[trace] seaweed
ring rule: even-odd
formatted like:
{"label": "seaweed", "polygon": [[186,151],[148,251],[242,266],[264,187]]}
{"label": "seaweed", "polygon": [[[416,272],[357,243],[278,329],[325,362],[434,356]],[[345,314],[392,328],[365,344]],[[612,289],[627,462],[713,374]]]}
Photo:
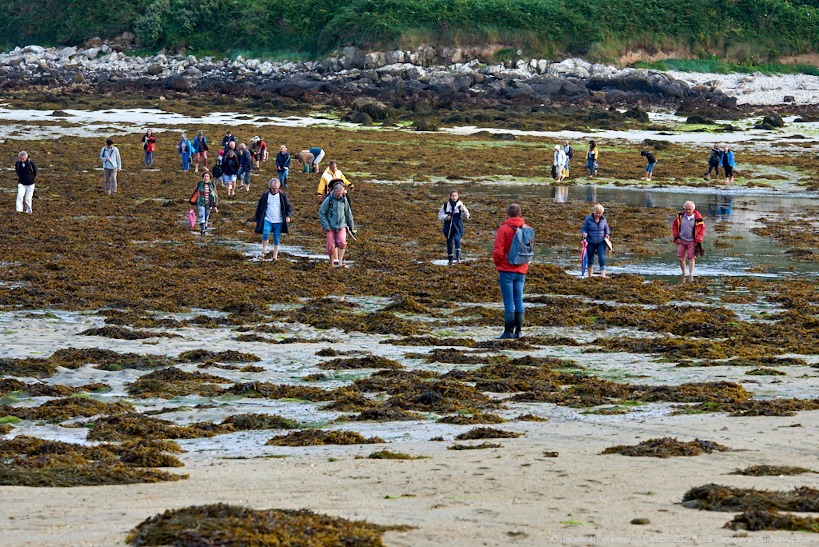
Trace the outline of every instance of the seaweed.
{"label": "seaweed", "polygon": [[774,376],[782,376],[787,374],[782,371],[776,369],[766,368],[757,368],[746,371],[746,375]]}
{"label": "seaweed", "polygon": [[340,352],[330,347],[326,347],[316,352],[315,356],[326,357],[334,357],[342,354]]}
{"label": "seaweed", "polygon": [[431,309],[424,305],[419,303],[410,296],[399,296],[381,310],[407,313],[432,315],[434,313]]}
{"label": "seaweed", "polygon": [[0,440],[0,484],[40,487],[60,487],[92,485],[126,484],[180,480],[188,477],[145,467],[180,467],[184,465],[177,458],[163,452],[178,452],[182,450],[174,443],[148,441],[119,445],[103,444],[95,446],[87,446],[55,441],[47,441],[21,435],[9,440]]}
{"label": "seaweed", "polygon": [[703,486],[692,488],[684,495],[682,506],[689,508],[711,511],[727,512],[736,511],[761,510],[791,511],[800,512],[819,512],[819,490],[807,487],[798,487],[791,491],[773,491],[737,488],[713,484],[708,484]]}
{"label": "seaweed", "polygon": [[505,431],[487,427],[478,427],[464,433],[460,434],[455,437],[455,440],[475,440],[482,439],[505,438],[516,438],[521,436],[524,434],[515,432]]}
{"label": "seaweed", "polygon": [[261,414],[243,414],[239,415],[232,415],[223,420],[222,425],[230,425],[237,430],[256,430],[279,429],[294,429],[300,427],[299,422],[285,418],[279,415]]}
{"label": "seaweed", "polygon": [[258,362],[262,360],[259,357],[250,353],[243,353],[232,350],[228,350],[217,352],[201,349],[184,352],[178,355],[177,360],[181,362],[197,362],[212,361],[224,363],[245,362]]}
{"label": "seaweed", "polygon": [[727,474],[735,475],[758,476],[790,476],[808,473],[817,473],[817,472],[807,468],[792,466],[760,465],[748,466],[745,470],[736,469],[735,471]]}
{"label": "seaweed", "polygon": [[516,421],[521,421],[542,422],[547,422],[549,419],[541,417],[532,414],[528,413],[524,414],[518,416],[513,419]]}
{"label": "seaweed", "polygon": [[457,443],[448,447],[447,446],[447,450],[457,450],[455,451],[464,450],[486,449],[497,448],[503,448],[504,446],[499,443],[483,443],[476,445],[471,445],[457,444]]}
{"label": "seaweed", "polygon": [[131,440],[143,438],[148,439],[186,439],[210,437],[220,434],[232,432],[235,428],[229,424],[220,425],[196,423],[185,426],[176,425],[169,421],[138,414],[128,414],[124,415],[102,417],[89,424],[91,428],[88,435],[88,440],[113,442]]}
{"label": "seaweed", "polygon": [[246,397],[276,399],[300,399],[314,402],[329,401],[335,399],[336,395],[335,391],[330,391],[315,387],[275,384],[264,382],[245,382],[247,383],[235,384],[223,390],[221,395],[236,395]]}
{"label": "seaweed", "polygon": [[222,394],[224,389],[220,384],[232,384],[233,380],[200,372],[186,372],[174,367],[170,367],[146,374],[126,386],[127,392],[132,396],[140,398],[162,398],[169,399],[174,397],[195,394],[205,397],[214,397]]}
{"label": "seaweed", "polygon": [[418,413],[390,408],[373,408],[364,410],[352,417],[352,421],[375,421],[379,422],[394,421],[420,421],[426,419],[424,415]]}
{"label": "seaweed", "polygon": [[409,460],[424,459],[424,456],[414,456],[404,453],[399,452],[395,452],[388,450],[382,450],[371,453],[366,457],[369,459],[388,459]]}
{"label": "seaweed", "polygon": [[6,435],[10,433],[14,428],[14,426],[8,423],[0,423],[0,435]]}
{"label": "seaweed", "polygon": [[133,412],[135,408],[130,403],[122,402],[103,403],[84,397],[69,397],[48,401],[37,407],[13,407],[6,405],[0,406],[0,415],[10,415],[29,420],[41,420],[58,422],[77,417],[89,417],[99,415],[118,415]]}
{"label": "seaweed", "polygon": [[265,444],[275,446],[303,446],[336,445],[378,444],[384,443],[384,440],[378,437],[366,438],[357,432],[345,431],[297,430],[289,433],[283,436],[274,437],[268,440]]}
{"label": "seaweed", "polygon": [[682,407],[675,407],[674,414],[682,414],[716,412],[727,412],[731,416],[739,417],[756,416],[794,416],[799,411],[819,410],[819,398],[815,399],[786,399],[764,400],[750,400],[739,402],[728,402],[724,403],[706,402],[695,405]]}
{"label": "seaweed", "polygon": [[73,387],[61,385],[52,385],[39,382],[30,383],[26,383],[16,379],[8,378],[0,379],[0,397],[15,392],[19,392],[34,396],[66,397],[77,393],[78,389]]}
{"label": "seaweed", "polygon": [[106,326],[104,327],[87,329],[78,333],[79,335],[88,336],[98,336],[117,339],[128,340],[134,340],[160,337],[169,338],[182,338],[178,334],[162,332],[157,333],[146,331],[135,330],[118,326]]}
{"label": "seaweed", "polygon": [[757,531],[766,530],[777,530],[798,531],[819,533],[819,518],[815,517],[801,517],[787,513],[783,514],[773,510],[750,510],[737,515],[723,527],[735,530]]}
{"label": "seaweed", "polygon": [[390,530],[406,530],[407,527],[383,526],[314,513],[308,510],[283,510],[277,509],[257,510],[220,503],[200,506],[192,506],[166,511],[142,521],[128,534],[126,541],[133,546],[154,545],[176,545],[182,547],[213,545],[252,545],[260,547],[270,547],[284,545],[301,545],[315,547],[322,545],[353,545],[363,547],[383,547],[382,534]]}
{"label": "seaweed", "polygon": [[476,341],[470,338],[440,338],[433,336],[411,336],[407,337],[387,340],[381,343],[403,346],[448,346],[473,347],[477,345]]}
{"label": "seaweed", "polygon": [[383,357],[375,355],[369,355],[362,357],[338,358],[318,364],[318,367],[323,370],[346,370],[367,368],[378,369],[402,369],[405,367],[396,361]]}
{"label": "seaweed", "polygon": [[496,424],[503,423],[507,421],[498,415],[491,413],[476,412],[474,413],[466,414],[462,413],[448,416],[444,416],[436,420],[440,423],[459,425],[490,424]]}
{"label": "seaweed", "polygon": [[715,451],[728,451],[732,449],[717,443],[698,439],[688,442],[682,442],[674,438],[668,438],[650,439],[633,446],[622,445],[606,448],[601,454],[618,454],[636,457],[654,457],[663,458],[683,456],[696,456],[704,453],[709,454]]}

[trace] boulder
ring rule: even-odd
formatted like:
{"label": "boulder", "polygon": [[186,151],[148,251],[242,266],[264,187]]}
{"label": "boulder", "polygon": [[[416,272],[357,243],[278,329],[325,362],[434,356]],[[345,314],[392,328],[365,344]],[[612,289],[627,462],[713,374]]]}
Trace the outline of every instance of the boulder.
{"label": "boulder", "polygon": [[354,112],[364,113],[370,117],[370,123],[374,120],[380,121],[392,116],[392,109],[382,102],[370,97],[363,97],[361,98],[357,98],[353,103]]}
{"label": "boulder", "polygon": [[774,113],[772,113],[765,116],[762,121],[762,124],[766,124],[774,128],[780,128],[785,126],[784,119],[783,121],[782,117]]}

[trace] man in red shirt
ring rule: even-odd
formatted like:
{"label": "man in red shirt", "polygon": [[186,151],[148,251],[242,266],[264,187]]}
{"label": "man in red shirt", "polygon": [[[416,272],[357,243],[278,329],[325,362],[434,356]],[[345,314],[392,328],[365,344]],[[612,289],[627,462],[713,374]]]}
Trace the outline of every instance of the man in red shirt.
{"label": "man in red shirt", "polygon": [[507,258],[517,229],[524,225],[521,207],[517,204],[511,204],[507,209],[507,218],[497,230],[493,253],[493,260],[499,273],[499,284],[504,306],[504,332],[499,338],[503,339],[520,337],[524,317],[523,294],[525,279],[529,264],[525,263],[518,265],[510,264]]}

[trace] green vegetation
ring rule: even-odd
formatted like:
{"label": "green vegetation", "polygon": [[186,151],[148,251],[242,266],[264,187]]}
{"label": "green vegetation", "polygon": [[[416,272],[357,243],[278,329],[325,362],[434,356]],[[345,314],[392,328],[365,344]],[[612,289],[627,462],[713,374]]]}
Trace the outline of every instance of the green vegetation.
{"label": "green vegetation", "polygon": [[107,38],[129,31],[136,34],[139,48],[148,51],[165,47],[196,52],[234,55],[240,53],[275,58],[285,55],[318,57],[340,47],[351,45],[372,49],[413,48],[422,43],[437,45],[503,45],[496,58],[514,58],[517,48],[532,56],[584,55],[599,60],[614,60],[625,51],[639,49],[684,51],[696,56],[716,55],[740,62],[769,62],[783,55],[815,52],[819,33],[819,7],[813,0],[748,0],[722,3],[705,0],[670,0],[662,3],[625,0],[350,0],[342,3],[331,0],[259,0],[251,3],[238,0],[123,0],[112,6],[90,0],[21,0],[8,6],[4,22],[0,27],[0,42],[9,46],[36,43],[46,45],[79,45],[92,36]]}

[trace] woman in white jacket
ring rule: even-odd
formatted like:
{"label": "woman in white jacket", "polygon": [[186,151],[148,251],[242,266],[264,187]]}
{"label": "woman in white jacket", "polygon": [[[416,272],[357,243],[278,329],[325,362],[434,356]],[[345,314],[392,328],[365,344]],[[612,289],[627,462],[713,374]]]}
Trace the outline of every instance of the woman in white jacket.
{"label": "woman in white jacket", "polygon": [[439,210],[438,217],[439,221],[443,222],[443,232],[446,238],[447,244],[448,264],[451,265],[455,262],[460,263],[461,240],[464,233],[464,228],[463,221],[468,220],[470,215],[468,210],[460,199],[457,191],[452,191],[448,201],[443,204]]}

